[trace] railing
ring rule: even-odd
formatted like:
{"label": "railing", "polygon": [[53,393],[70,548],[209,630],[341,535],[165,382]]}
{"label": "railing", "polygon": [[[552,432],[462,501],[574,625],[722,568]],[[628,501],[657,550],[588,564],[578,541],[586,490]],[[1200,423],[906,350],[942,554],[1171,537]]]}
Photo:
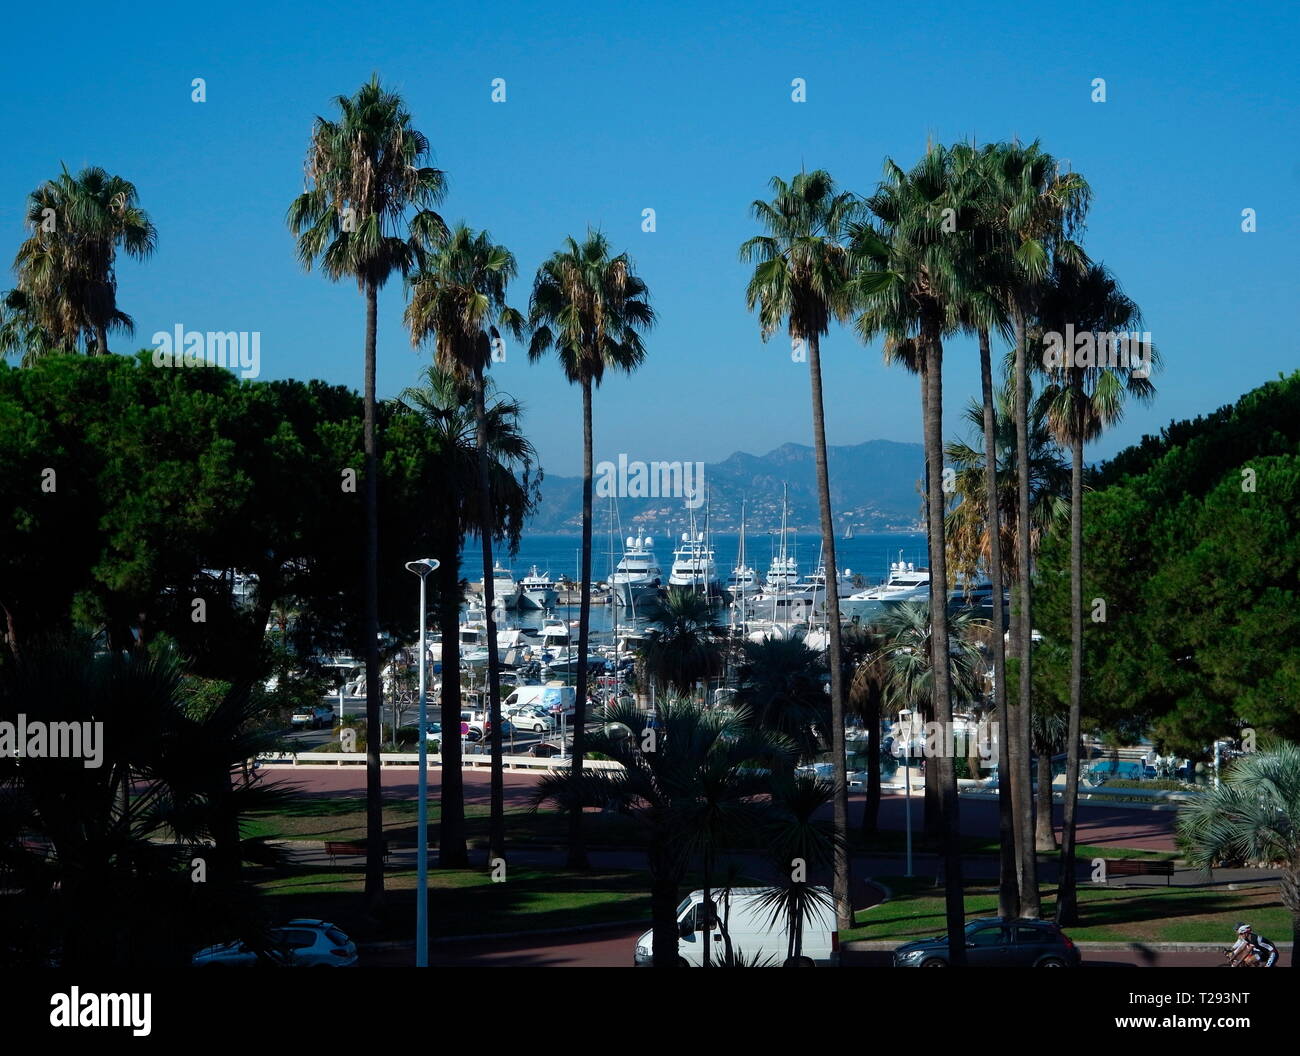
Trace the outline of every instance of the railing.
{"label": "railing", "polygon": [[[364,765],[368,759],[365,751],[352,752],[337,752],[267,753],[257,757],[258,764],[264,767],[289,767],[335,765]],[[570,757],[503,756],[502,762],[505,769],[537,769],[544,770],[569,769],[572,765]],[[381,766],[418,766],[419,756],[417,752],[401,753],[380,753]],[[462,755],[462,766],[478,767],[491,765],[490,753]],[[621,764],[612,760],[588,760],[584,761],[584,769],[622,769]],[[442,759],[439,754],[429,753],[427,760],[430,767],[442,767]]]}

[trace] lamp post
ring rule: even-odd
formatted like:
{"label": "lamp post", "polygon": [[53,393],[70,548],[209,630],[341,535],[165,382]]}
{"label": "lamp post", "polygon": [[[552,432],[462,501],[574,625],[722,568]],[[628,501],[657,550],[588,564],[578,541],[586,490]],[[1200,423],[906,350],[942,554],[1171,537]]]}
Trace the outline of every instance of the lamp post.
{"label": "lamp post", "polygon": [[419,612],[419,649],[418,660],[419,682],[418,727],[418,788],[416,926],[416,967],[428,967],[428,896],[427,887],[428,865],[427,830],[427,765],[426,596],[426,576],[440,566],[439,560],[426,558],[408,562],[405,567],[420,577]]}

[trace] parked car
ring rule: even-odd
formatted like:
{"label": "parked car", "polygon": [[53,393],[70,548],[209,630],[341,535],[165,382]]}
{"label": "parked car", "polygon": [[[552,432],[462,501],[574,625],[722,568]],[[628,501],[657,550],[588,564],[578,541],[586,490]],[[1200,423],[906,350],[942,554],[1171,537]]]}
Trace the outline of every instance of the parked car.
{"label": "parked car", "polygon": [[311,728],[316,729],[323,728],[332,724],[335,717],[335,710],[331,707],[322,705],[308,708],[301,708],[294,711],[291,716],[291,725],[296,728]]}
{"label": "parked car", "polygon": [[[347,935],[331,923],[322,920],[305,918],[291,920],[284,926],[271,929],[268,934],[270,945],[265,952],[271,964],[286,967],[354,967],[358,959],[356,947]],[[193,955],[192,965],[196,967],[253,967],[265,963],[247,942],[235,941],[206,947]]]}
{"label": "parked car", "polygon": [[[747,961],[756,960],[765,966],[808,967],[822,965],[835,965],[838,961],[838,939],[830,891],[818,887],[822,899],[810,907],[802,925],[800,951],[797,956],[790,957],[786,920],[783,914],[774,915],[770,902],[770,888],[719,888],[711,892],[715,907],[713,914],[706,913],[702,890],[696,890],[686,897],[678,907],[678,965],[699,967],[703,963],[704,929],[710,925],[710,964],[717,964],[722,960],[729,936],[733,950]],[[653,962],[653,931],[647,931],[638,938],[633,959],[634,966],[651,966]]]}
{"label": "parked car", "polygon": [[504,713],[504,719],[513,725],[515,729],[526,732],[542,733],[551,731],[556,728],[556,722],[550,715],[536,706],[528,705],[517,705],[507,709]]}
{"label": "parked car", "polygon": [[[971,921],[964,928],[967,963],[973,967],[1078,967],[1082,959],[1079,949],[1060,928],[1052,923],[1039,920],[989,918]],[[895,948],[892,965],[904,967],[944,967],[949,965],[949,943],[946,935],[907,943]]]}

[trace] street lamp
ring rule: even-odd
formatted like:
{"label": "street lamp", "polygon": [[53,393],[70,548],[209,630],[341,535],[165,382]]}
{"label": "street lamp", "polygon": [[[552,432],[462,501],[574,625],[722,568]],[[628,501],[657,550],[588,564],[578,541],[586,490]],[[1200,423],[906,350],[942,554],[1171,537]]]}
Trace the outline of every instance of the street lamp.
{"label": "street lamp", "polygon": [[426,576],[440,566],[439,560],[426,558],[408,562],[405,567],[420,577],[419,612],[419,650],[418,659],[419,681],[418,730],[418,788],[416,926],[416,967],[428,967],[428,897],[427,888],[428,866],[427,827],[427,693],[426,670],[427,657],[426,644]]}

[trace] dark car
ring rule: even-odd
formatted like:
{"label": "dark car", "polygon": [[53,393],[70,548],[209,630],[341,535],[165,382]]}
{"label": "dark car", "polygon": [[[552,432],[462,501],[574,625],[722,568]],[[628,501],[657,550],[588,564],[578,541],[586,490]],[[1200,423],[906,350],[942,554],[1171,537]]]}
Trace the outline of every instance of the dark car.
{"label": "dark car", "polygon": [[[1078,967],[1082,959],[1078,948],[1055,924],[1039,920],[989,918],[969,922],[964,929],[967,964],[974,967]],[[944,967],[949,965],[948,936],[938,936],[904,944],[896,948],[893,955],[893,965],[903,967]]]}

